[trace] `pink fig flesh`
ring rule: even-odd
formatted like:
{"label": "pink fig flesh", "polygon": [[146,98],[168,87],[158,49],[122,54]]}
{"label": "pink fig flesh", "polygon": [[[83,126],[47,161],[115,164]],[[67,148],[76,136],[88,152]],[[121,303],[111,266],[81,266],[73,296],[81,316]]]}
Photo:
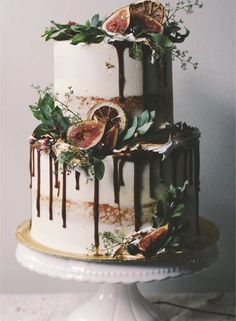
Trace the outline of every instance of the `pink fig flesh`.
{"label": "pink fig flesh", "polygon": [[70,126],[67,132],[67,139],[69,143],[82,149],[86,150],[91,148],[97,145],[101,140],[104,134],[106,124],[102,122],[98,122],[93,120],[88,120],[81,122],[78,126],[74,125]]}

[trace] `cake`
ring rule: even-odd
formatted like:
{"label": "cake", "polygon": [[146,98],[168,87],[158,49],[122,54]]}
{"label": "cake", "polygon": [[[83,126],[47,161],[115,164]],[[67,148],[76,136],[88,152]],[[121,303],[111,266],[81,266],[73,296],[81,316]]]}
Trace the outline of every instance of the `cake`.
{"label": "cake", "polygon": [[[172,15],[173,9],[156,1],[147,0],[128,5],[118,10],[102,22],[97,15],[83,25],[71,21],[63,25],[55,23],[44,34],[45,40],[54,39],[54,88],[49,87],[42,91],[38,86],[39,100],[30,107],[33,114],[40,122],[30,138],[30,171],[32,195],[32,215],[30,229],[30,234],[33,240],[53,250],[76,255],[82,258],[99,258],[123,260],[149,258],[174,248],[180,248],[196,241],[199,236],[199,130],[184,123],[173,124],[172,57],[180,58],[183,70],[189,62],[195,69],[197,64],[192,62],[186,51],[180,51],[175,43],[182,42],[189,34]],[[194,6],[200,6],[197,2],[193,5],[188,2],[184,8],[190,12]],[[183,10],[177,6],[178,11]]]}

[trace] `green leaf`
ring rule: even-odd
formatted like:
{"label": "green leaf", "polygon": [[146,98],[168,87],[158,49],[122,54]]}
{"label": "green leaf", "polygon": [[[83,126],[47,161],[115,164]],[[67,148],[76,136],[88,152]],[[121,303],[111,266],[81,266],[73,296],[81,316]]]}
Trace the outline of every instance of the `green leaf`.
{"label": "green leaf", "polygon": [[105,168],[104,164],[102,160],[93,156],[93,162],[94,166],[95,178],[99,180],[101,180],[103,178],[105,170]]}
{"label": "green leaf", "polygon": [[96,14],[92,17],[91,22],[91,26],[93,27],[97,27],[99,24],[100,23],[99,18],[99,14]]}
{"label": "green leaf", "polygon": [[152,121],[147,123],[146,123],[142,126],[137,129],[137,131],[140,135],[144,135],[151,127],[153,123]]}
{"label": "green leaf", "polygon": [[47,134],[48,134],[49,130],[47,126],[45,124],[41,124],[39,125],[35,128],[33,132],[33,136],[38,139]]}
{"label": "green leaf", "polygon": [[164,48],[170,48],[174,47],[174,45],[172,41],[166,36],[162,34],[156,33],[150,33],[151,39],[156,45],[161,47]]}
{"label": "green leaf", "polygon": [[150,117],[150,115],[148,111],[146,109],[138,118],[138,127],[141,127],[142,126],[149,121]]}
{"label": "green leaf", "polygon": [[62,151],[59,155],[58,157],[58,161],[63,164],[63,163],[65,164],[69,164],[74,157],[74,153],[70,151]]}
{"label": "green leaf", "polygon": [[169,187],[168,193],[170,197],[175,198],[176,198],[177,194],[176,193],[176,188],[171,184]]}
{"label": "green leaf", "polygon": [[60,129],[61,132],[66,133],[68,129],[69,125],[70,127],[70,123],[68,119],[69,118],[64,117],[59,107],[56,107],[53,112],[52,114],[52,118],[56,127]]}
{"label": "green leaf", "polygon": [[51,118],[52,112],[52,110],[50,106],[48,105],[41,105],[41,106],[40,110],[42,115],[45,120],[48,120],[46,119]]}
{"label": "green leaf", "polygon": [[71,42],[71,44],[76,45],[82,42],[87,42],[85,41],[87,37],[87,35],[85,33],[81,32],[80,33],[74,36]]}
{"label": "green leaf", "polygon": [[54,107],[54,100],[47,92],[42,99],[41,99],[39,103],[41,107],[41,105],[48,105],[53,111]]}
{"label": "green leaf", "polygon": [[34,106],[29,106],[32,113],[34,117],[38,120],[42,121],[42,116],[40,110]]}
{"label": "green leaf", "polygon": [[138,123],[138,119],[137,116],[134,116],[132,120],[132,123],[130,127],[126,132],[123,138],[123,141],[125,141],[131,138],[131,136],[132,138],[137,128]]}
{"label": "green leaf", "polygon": [[149,113],[150,115],[151,120],[155,120],[154,119],[156,115],[156,111],[154,110]]}
{"label": "green leaf", "polygon": [[182,212],[182,214],[185,208],[185,204],[181,203],[182,204],[178,204],[175,210],[175,213],[180,212]]}
{"label": "green leaf", "polygon": [[53,21],[50,22],[55,26],[56,26],[57,29],[61,30],[66,28],[69,26],[66,24],[60,24]]}

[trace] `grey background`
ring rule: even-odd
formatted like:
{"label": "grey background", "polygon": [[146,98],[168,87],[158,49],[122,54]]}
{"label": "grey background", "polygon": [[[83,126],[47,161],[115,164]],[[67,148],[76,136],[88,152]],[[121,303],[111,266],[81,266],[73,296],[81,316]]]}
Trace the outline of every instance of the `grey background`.
{"label": "grey background", "polygon": [[[234,287],[234,155],[235,77],[235,0],[204,0],[204,8],[184,19],[191,31],[191,35],[184,44],[184,48],[189,49],[193,56],[200,64],[198,71],[189,70],[184,72],[176,61],[173,69],[174,81],[175,121],[182,120],[199,127],[202,133],[201,146],[201,177],[200,214],[215,222],[220,227],[221,235],[219,243],[219,260],[207,270],[198,274],[174,280],[142,285],[143,291],[190,292],[233,291]],[[28,0],[1,0],[1,7],[1,157],[1,291],[7,293],[32,293],[61,291],[94,290],[96,286],[52,279],[27,271],[16,262],[14,255],[16,244],[14,233],[16,226],[30,216],[30,198],[28,166],[28,145],[27,138],[36,124],[27,106],[36,100],[35,92],[30,88],[30,84],[39,84],[43,87],[53,82],[53,42],[45,43],[40,36],[51,19],[60,22],[74,20],[83,22],[95,13],[100,12],[102,16],[122,5],[126,4],[126,0],[113,1],[47,0],[36,1]]]}

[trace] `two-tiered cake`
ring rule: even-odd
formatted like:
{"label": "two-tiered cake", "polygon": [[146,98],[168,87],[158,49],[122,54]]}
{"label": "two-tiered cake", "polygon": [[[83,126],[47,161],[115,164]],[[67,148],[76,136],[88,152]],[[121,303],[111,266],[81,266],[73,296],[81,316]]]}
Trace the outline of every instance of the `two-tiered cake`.
{"label": "two-tiered cake", "polygon": [[45,34],[46,39],[57,39],[54,48],[54,92],[49,88],[43,91],[38,88],[40,97],[37,103],[30,107],[34,115],[41,123],[34,131],[30,143],[30,165],[32,196],[32,206],[31,237],[39,243],[56,250],[83,255],[124,259],[150,257],[171,247],[194,242],[199,233],[198,195],[199,191],[199,131],[182,123],[173,124],[172,66],[171,62],[173,55],[180,55],[174,43],[183,41],[188,32],[181,34],[178,22],[171,18],[171,8],[166,8],[158,2],[147,0],[119,9],[102,24],[97,15],[84,26],[70,21],[67,25],[54,24]]}

